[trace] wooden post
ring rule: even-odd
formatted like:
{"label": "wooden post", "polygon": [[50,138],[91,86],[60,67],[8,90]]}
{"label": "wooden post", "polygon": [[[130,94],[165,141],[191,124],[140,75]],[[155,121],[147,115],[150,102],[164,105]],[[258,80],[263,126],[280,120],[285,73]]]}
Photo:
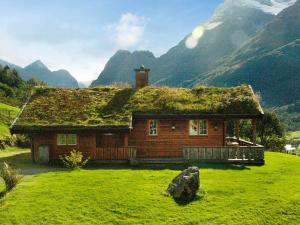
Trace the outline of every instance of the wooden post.
{"label": "wooden post", "polygon": [[35,159],[34,144],[34,139],[33,135],[30,135],[31,149],[31,158],[33,162],[36,162]]}
{"label": "wooden post", "polygon": [[240,120],[238,119],[236,120],[235,121],[235,135],[237,139],[238,144],[239,143],[240,137]]}
{"label": "wooden post", "polygon": [[256,140],[257,132],[256,134],[257,130],[256,132],[257,128],[257,120],[256,119],[252,119],[252,141],[254,145],[256,144]]}
{"label": "wooden post", "polygon": [[226,146],[226,135],[227,131],[226,133],[227,127],[227,122],[225,119],[223,122],[223,146]]}
{"label": "wooden post", "polygon": [[128,133],[125,133],[124,136],[124,147],[128,147]]}

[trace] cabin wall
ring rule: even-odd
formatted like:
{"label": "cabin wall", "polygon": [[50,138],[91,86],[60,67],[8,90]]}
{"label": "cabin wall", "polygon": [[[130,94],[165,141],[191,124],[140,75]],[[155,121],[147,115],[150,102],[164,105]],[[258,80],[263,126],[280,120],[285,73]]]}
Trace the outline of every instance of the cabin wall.
{"label": "cabin wall", "polygon": [[77,133],[77,145],[57,145],[57,133],[52,132],[48,132],[46,133],[42,133],[33,135],[32,142],[33,140],[33,147],[32,151],[34,152],[34,160],[38,161],[39,157],[39,147],[43,145],[46,145],[50,147],[50,157],[49,155],[50,160],[54,160],[59,159],[59,155],[69,154],[73,149],[76,149],[82,151],[84,156],[87,157],[93,158],[94,155],[96,150],[96,134],[91,132],[79,133]]}
{"label": "cabin wall", "polygon": [[[93,132],[85,132],[77,133],[77,145],[57,145],[57,133],[53,132],[35,134],[32,139],[33,141],[33,154],[36,161],[39,159],[39,146],[46,145],[50,147],[50,160],[58,160],[60,155],[69,154],[71,150],[76,149],[82,151],[84,156],[97,160],[105,160],[126,159],[126,155],[128,152],[127,146],[134,147],[137,149],[137,157],[144,158],[167,157],[183,157],[183,152],[182,151],[183,147],[202,146],[200,147],[212,146],[216,147],[223,146],[223,120],[208,120],[208,135],[202,136],[189,136],[189,120],[184,119],[170,120],[166,119],[162,120],[158,120],[158,136],[149,136],[149,120],[145,119],[133,119],[133,129],[129,135],[127,140],[127,134],[119,134],[120,140],[117,145],[110,140],[110,136],[106,134],[101,134]],[[103,143],[99,143],[98,136],[103,136]],[[119,147],[119,153],[114,153],[113,150]],[[118,158],[116,155],[120,154],[120,150],[123,156]],[[173,131],[172,126],[176,126]],[[106,146],[111,143],[112,146]]]}
{"label": "cabin wall", "polygon": [[[145,158],[166,157],[182,157],[183,155],[182,151],[183,147],[194,146],[216,146],[223,146],[223,121],[219,119],[220,120],[208,120],[208,135],[202,136],[189,136],[189,120],[184,119],[180,120],[158,120],[158,136],[149,136],[149,127],[148,120],[144,119],[133,119],[133,129],[129,136],[129,146],[133,146],[137,148],[137,157]],[[174,130],[172,130],[172,125],[176,126]]]}

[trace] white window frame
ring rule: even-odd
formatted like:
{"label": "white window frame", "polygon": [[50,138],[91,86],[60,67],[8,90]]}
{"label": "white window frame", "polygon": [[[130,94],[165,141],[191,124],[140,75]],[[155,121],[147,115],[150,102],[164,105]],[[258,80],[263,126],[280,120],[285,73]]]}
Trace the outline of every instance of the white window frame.
{"label": "white window frame", "polygon": [[[76,146],[77,144],[77,134],[69,134],[59,133],[61,134],[57,134],[57,145],[60,146]],[[68,142],[69,138],[71,135],[75,135],[75,143],[69,144]],[[65,136],[65,143],[60,143],[60,136]]]}
{"label": "white window frame", "polygon": [[[63,146],[67,145],[67,135],[65,134],[57,134],[57,145],[59,146]],[[60,142],[60,137],[63,136],[64,136],[65,142],[63,143]]]}
{"label": "white window frame", "polygon": [[[150,121],[149,119],[148,126],[148,132],[149,136],[157,136],[158,134],[158,120],[152,119]],[[155,130],[155,134],[153,133],[151,133],[152,128],[151,127],[151,123],[152,121],[155,122],[156,127],[154,128]]]}
{"label": "white window frame", "polygon": [[[189,135],[192,136],[208,136],[208,120],[206,120],[200,119],[202,120],[189,120]],[[196,125],[197,131],[196,130],[193,134],[192,131],[193,131],[191,126],[193,125]],[[206,128],[205,130],[203,127],[201,127],[202,123],[200,122],[204,122],[205,120]],[[207,131],[204,133],[202,133],[202,131]]]}
{"label": "white window frame", "polygon": [[[192,136],[198,136],[199,132],[198,120],[189,120],[189,135]],[[195,132],[192,127],[193,126],[195,126],[196,130]]]}
{"label": "white window frame", "polygon": [[[77,134],[68,134],[66,135],[67,139],[66,143],[67,141],[67,145],[72,146],[76,146],[77,144]],[[68,139],[72,136],[74,136],[74,140],[75,142],[70,144],[69,141],[71,139]]]}
{"label": "white window frame", "polygon": [[[207,136],[208,134],[208,121],[206,120],[199,120],[198,123],[198,130],[199,136]],[[202,126],[201,128],[201,122],[205,122],[206,127],[205,130]],[[204,133],[202,133],[202,131],[207,131]]]}

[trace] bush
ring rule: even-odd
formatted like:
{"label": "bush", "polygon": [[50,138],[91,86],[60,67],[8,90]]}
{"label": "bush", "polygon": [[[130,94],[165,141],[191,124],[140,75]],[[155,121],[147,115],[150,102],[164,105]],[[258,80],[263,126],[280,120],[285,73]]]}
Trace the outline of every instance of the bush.
{"label": "bush", "polygon": [[16,135],[16,139],[15,143],[16,141],[15,145],[22,148],[29,148],[31,146],[31,142],[29,137],[26,135],[18,135],[20,134]]}
{"label": "bush", "polygon": [[71,151],[69,156],[65,155],[63,156],[59,156],[59,157],[62,161],[65,166],[72,169],[72,170],[79,169],[85,165],[86,165],[89,159],[90,158],[88,158],[84,160],[83,157],[82,152],[78,151],[74,149],[74,150]]}
{"label": "bush", "polygon": [[19,183],[23,176],[21,174],[20,176],[19,170],[16,170],[12,168],[6,163],[4,162],[1,167],[0,170],[0,177],[4,180],[5,184],[5,188],[6,192],[10,191],[11,190]]}
{"label": "bush", "polygon": [[265,113],[264,118],[258,121],[257,130],[258,139],[259,139],[261,144],[266,147],[266,149],[272,150],[275,151],[279,151],[283,150],[283,148],[286,142],[286,136],[284,126],[283,124],[277,116],[275,112],[272,112],[265,110]]}

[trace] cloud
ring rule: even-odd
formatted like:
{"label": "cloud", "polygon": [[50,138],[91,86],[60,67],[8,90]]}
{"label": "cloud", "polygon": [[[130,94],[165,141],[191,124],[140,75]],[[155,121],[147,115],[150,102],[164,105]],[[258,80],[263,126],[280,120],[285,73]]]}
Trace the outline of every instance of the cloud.
{"label": "cloud", "polygon": [[117,23],[109,25],[108,28],[109,35],[113,38],[113,40],[115,43],[117,48],[128,49],[142,42],[144,33],[145,27],[148,21],[149,20],[144,17],[140,17],[132,13],[127,13],[122,15],[120,19]]}
{"label": "cloud", "polygon": [[90,49],[96,45],[96,43],[73,40],[66,42],[49,43],[42,40],[26,40],[20,39],[6,32],[0,32],[1,39],[0,46],[0,58],[7,61],[24,67],[36,60],[39,59],[47,65],[51,70],[66,69],[80,81],[86,81],[95,79],[99,75],[111,53],[101,52],[104,54],[92,54],[86,50]]}

